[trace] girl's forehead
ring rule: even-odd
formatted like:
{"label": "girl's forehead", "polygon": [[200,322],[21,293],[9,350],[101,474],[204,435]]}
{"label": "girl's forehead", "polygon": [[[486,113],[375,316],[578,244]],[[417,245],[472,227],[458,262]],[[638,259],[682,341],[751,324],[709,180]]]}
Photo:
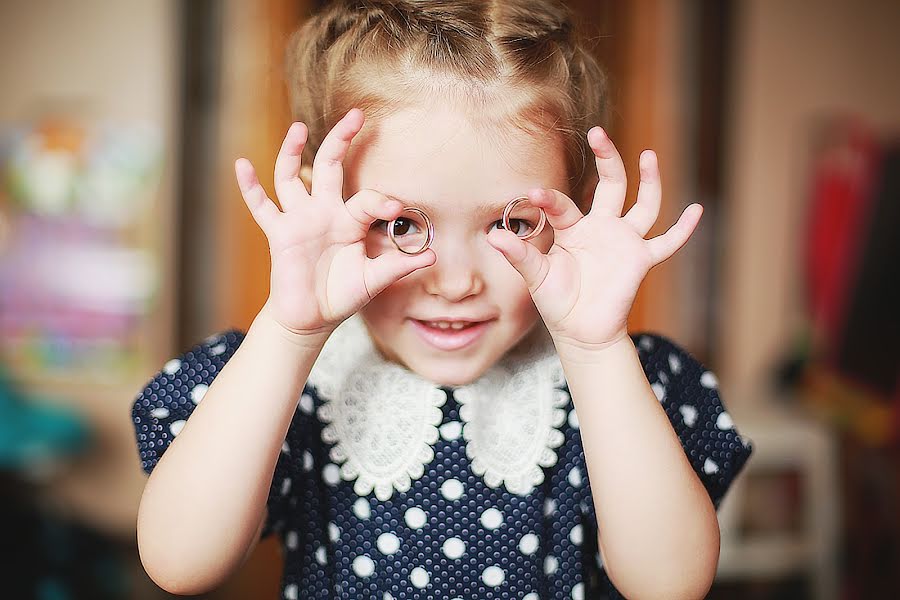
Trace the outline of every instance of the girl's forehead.
{"label": "girl's forehead", "polygon": [[504,129],[475,121],[463,113],[437,106],[431,112],[416,108],[406,109],[377,120],[367,121],[352,143],[345,164],[345,182],[352,193],[361,188],[372,188],[394,197],[408,206],[439,212],[449,206],[485,214],[496,214],[513,198],[524,195],[532,187],[551,187],[565,191],[567,182],[563,148],[554,135],[542,140],[510,125]]}

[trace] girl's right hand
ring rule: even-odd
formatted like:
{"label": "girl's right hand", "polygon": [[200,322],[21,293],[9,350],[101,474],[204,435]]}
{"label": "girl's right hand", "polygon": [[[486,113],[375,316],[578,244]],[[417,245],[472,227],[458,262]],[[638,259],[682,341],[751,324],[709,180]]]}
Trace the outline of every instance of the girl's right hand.
{"label": "girl's right hand", "polygon": [[384,289],[409,273],[434,263],[437,257],[431,249],[418,255],[407,255],[395,248],[372,259],[366,255],[365,241],[371,225],[377,220],[389,221],[399,216],[403,209],[401,203],[371,189],[361,189],[345,202],[342,196],[343,182],[343,161],[354,137],[362,129],[364,113],[355,107],[343,117],[325,137],[313,161],[311,195],[299,177],[302,150],[307,141],[308,129],[301,121],[293,123],[287,133],[275,163],[274,183],[281,210],[268,198],[249,160],[240,157],[235,164],[236,177],[244,199],[254,219],[267,237],[271,256],[270,294],[266,306],[272,317],[290,333],[305,336],[329,335],[340,323],[358,311]]}

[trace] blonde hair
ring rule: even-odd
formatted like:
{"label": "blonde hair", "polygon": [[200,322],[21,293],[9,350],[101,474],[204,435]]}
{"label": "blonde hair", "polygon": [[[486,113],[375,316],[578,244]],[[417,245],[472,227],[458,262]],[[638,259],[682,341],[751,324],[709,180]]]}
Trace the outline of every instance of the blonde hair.
{"label": "blonde hair", "polygon": [[332,0],[291,35],[286,52],[285,73],[293,117],[309,127],[309,136],[302,163],[310,165],[325,135],[346,112],[356,106],[364,111],[368,122],[425,99],[443,98],[453,100],[474,118],[489,114],[487,121],[501,137],[506,123],[544,140],[551,131],[565,153],[571,195],[581,206],[586,186],[595,180],[593,154],[585,138],[590,126],[606,123],[606,80],[603,70],[588,50],[567,6],[554,0]]}

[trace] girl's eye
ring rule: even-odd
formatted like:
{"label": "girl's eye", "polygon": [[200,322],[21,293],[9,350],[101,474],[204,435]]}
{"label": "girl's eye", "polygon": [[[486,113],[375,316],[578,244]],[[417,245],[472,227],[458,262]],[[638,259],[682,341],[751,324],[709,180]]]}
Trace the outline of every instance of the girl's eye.
{"label": "girl's eye", "polygon": [[[523,219],[510,218],[509,221],[510,227],[510,231],[519,237],[524,237],[533,231],[535,227],[530,221]],[[503,220],[494,221],[494,225],[501,229],[504,229]]]}
{"label": "girl's eye", "polygon": [[[393,232],[395,237],[400,236],[414,234],[419,232],[419,229],[416,223],[410,219],[399,217],[394,222],[394,227]],[[384,231],[387,236],[388,221],[379,220],[374,223],[372,227]]]}

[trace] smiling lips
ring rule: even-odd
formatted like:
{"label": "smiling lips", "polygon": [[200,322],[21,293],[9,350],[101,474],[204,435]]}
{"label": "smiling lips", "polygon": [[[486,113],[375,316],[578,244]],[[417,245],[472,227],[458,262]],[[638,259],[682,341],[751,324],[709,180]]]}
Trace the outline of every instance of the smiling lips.
{"label": "smiling lips", "polygon": [[473,343],[481,337],[489,326],[491,321],[442,320],[424,321],[413,319],[411,321],[416,332],[426,343],[438,349],[447,351],[461,349]]}

